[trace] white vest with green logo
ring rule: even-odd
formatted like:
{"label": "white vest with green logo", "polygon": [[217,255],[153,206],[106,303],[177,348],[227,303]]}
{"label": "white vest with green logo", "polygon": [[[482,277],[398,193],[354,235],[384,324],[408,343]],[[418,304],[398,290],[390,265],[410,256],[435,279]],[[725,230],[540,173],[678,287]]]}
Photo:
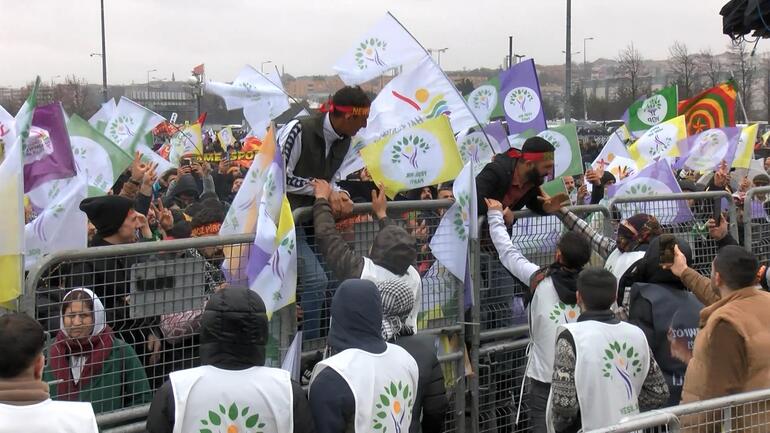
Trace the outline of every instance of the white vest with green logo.
{"label": "white vest with green logo", "polygon": [[395,274],[387,269],[376,264],[369,257],[364,257],[364,265],[360,279],[371,281],[376,284],[392,280],[397,280],[401,281],[411,288],[416,301],[412,310],[406,320],[406,324],[416,329],[417,325],[417,318],[422,306],[421,281],[419,273],[413,266],[409,266],[406,273],[401,276]]}
{"label": "white vest with green logo", "polygon": [[578,398],[583,432],[613,425],[630,416],[639,413],[638,399],[649,369],[651,357],[646,338],[642,330],[635,326],[627,323],[609,324],[591,320],[560,326],[557,335],[566,330],[572,335],[576,348],[575,383]]}
{"label": "white vest with green logo", "polygon": [[540,382],[551,383],[552,379],[555,354],[556,332],[559,325],[575,322],[580,314],[580,309],[577,305],[565,304],[560,300],[553,285],[552,277],[547,277],[538,284],[532,300],[529,305],[529,326],[532,345],[530,352],[529,366],[527,370],[527,376]]}
{"label": "white vest with green logo", "polygon": [[0,432],[25,432],[48,433],[99,433],[94,412],[90,403],[84,402],[54,401],[49,399],[38,403],[29,405],[14,405],[0,404]]}
{"label": "white vest with green logo", "polygon": [[357,349],[348,349],[320,362],[315,366],[310,385],[312,390],[313,381],[324,368],[331,368],[344,379],[354,396],[356,408],[355,421],[355,433],[364,433],[400,432],[408,433],[412,417],[412,412],[418,384],[419,370],[415,360],[407,351],[397,345],[387,344],[387,348],[382,354],[374,354]]}
{"label": "white vest with green logo", "polygon": [[244,370],[226,370],[208,365],[200,367],[172,372],[169,377],[173,388],[175,407],[174,433],[206,431],[259,431],[265,433],[283,433],[293,431],[293,394],[290,375],[287,371],[266,367],[254,367]]}

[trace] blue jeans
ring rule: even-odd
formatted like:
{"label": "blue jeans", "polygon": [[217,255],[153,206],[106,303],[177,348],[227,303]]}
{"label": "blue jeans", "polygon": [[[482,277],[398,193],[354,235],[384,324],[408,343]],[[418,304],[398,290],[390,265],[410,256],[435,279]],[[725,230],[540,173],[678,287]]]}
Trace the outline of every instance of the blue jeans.
{"label": "blue jeans", "polygon": [[300,226],[296,228],[298,260],[298,289],[301,299],[300,304],[303,311],[303,340],[321,338],[321,320],[328,282],[326,274],[313,249],[308,243],[304,228]]}

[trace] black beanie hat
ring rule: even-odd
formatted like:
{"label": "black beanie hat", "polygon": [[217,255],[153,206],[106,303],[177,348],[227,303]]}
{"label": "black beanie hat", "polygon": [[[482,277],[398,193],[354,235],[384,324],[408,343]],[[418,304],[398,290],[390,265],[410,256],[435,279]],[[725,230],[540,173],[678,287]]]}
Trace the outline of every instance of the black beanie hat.
{"label": "black beanie hat", "polygon": [[125,220],[129,212],[134,206],[134,202],[127,198],[120,196],[108,195],[106,196],[94,197],[86,198],[81,202],[79,207],[81,211],[85,212],[89,220],[95,227],[99,235],[103,237],[111,236],[117,232]]}

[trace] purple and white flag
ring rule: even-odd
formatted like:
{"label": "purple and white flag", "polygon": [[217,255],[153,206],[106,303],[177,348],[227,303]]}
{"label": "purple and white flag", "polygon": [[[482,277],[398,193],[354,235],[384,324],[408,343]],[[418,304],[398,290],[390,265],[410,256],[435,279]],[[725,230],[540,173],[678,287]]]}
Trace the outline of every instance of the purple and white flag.
{"label": "purple and white flag", "polygon": [[510,147],[505,127],[500,120],[491,122],[483,128],[486,135],[489,139],[492,145],[495,154],[506,152]]}
{"label": "purple and white flag", "polygon": [[679,144],[680,156],[674,168],[678,169],[685,168],[701,172],[716,170],[724,160],[730,168],[735,157],[737,148],[741,135],[742,129],[733,127],[710,129],[688,138]]}
{"label": "purple and white flag", "polygon": [[532,129],[537,133],[547,129],[547,125],[543,108],[539,83],[535,67],[534,60],[530,59],[516,65],[500,74],[500,83],[502,102],[508,125],[508,133],[511,135]]}
{"label": "purple and white flag", "polygon": [[24,165],[24,192],[27,193],[39,185],[47,181],[75,176],[76,168],[65,118],[61,103],[55,102],[50,104],[36,107],[32,119],[31,128],[23,149]]}
{"label": "purple and white flag", "polygon": [[[681,193],[682,191],[668,162],[664,159],[660,159],[641,170],[636,174],[608,188],[608,198],[615,198],[623,196],[654,196],[664,194]],[[676,200],[674,201],[652,201],[621,204],[617,207],[624,219],[638,213],[644,213],[655,215],[661,224],[680,223],[693,220],[693,216],[685,200]]]}

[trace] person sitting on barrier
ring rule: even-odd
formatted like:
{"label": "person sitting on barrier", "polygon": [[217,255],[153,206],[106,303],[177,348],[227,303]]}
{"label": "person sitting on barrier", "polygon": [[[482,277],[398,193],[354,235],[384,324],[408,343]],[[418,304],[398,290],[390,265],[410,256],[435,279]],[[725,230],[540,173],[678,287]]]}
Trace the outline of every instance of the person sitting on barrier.
{"label": "person sitting on barrier", "polygon": [[593,250],[605,260],[604,268],[614,274],[618,283],[618,297],[621,316],[625,316],[628,305],[628,293],[627,289],[632,283],[631,277],[635,269],[636,264],[643,258],[650,241],[662,233],[662,228],[654,216],[642,212],[619,222],[616,239],[605,236],[597,231],[586,221],[580,218],[566,207],[562,207],[555,214],[570,231],[580,234],[583,238],[589,240]]}
{"label": "person sitting on barrier", "polygon": [[[414,265],[417,256],[416,241],[408,232],[387,216],[387,200],[383,187],[378,191],[372,191],[372,210],[380,228],[372,244],[368,258],[357,254],[342,237],[334,225],[334,218],[328,198],[331,193],[331,186],[326,181],[316,180],[314,184],[316,192],[316,199],[313,209],[314,228],[319,250],[329,266],[334,277],[339,281],[355,278],[379,282],[397,279],[402,281],[411,289],[415,299],[421,299],[421,279]],[[420,310],[420,304],[416,303],[407,321],[407,325],[416,328],[417,315]]]}
{"label": "person sitting on barrier", "polygon": [[490,198],[502,203],[506,211],[506,219],[512,223],[512,212],[526,207],[539,215],[545,215],[556,210],[562,202],[568,201],[568,195],[562,194],[549,198],[540,188],[546,176],[553,174],[555,149],[553,145],[543,138],[535,136],[527,139],[524,143],[521,150],[514,149],[495,155],[492,162],[488,163],[476,177],[476,182],[478,202],[478,215],[484,215],[488,211],[484,198]]}
{"label": "person sitting on barrier", "polygon": [[268,322],[264,302],[257,293],[245,287],[229,287],[214,294],[206,305],[201,319],[200,352],[202,366],[171,373],[167,382],[156,392],[149,411],[146,428],[149,433],[161,433],[203,431],[233,431],[242,432],[256,430],[268,432],[315,432],[314,424],[305,392],[296,382],[292,381],[287,371],[264,366],[266,346],[268,342]]}
{"label": "person sitting on barrier", "polygon": [[561,433],[594,430],[612,425],[629,416],[659,407],[668,400],[669,392],[663,375],[649,348],[643,331],[636,326],[619,321],[610,309],[616,298],[616,279],[609,271],[599,268],[586,268],[577,278],[577,301],[582,312],[576,323],[563,324],[558,327],[552,383],[552,391],[548,403],[548,431]]}
{"label": "person sitting on barrier", "polygon": [[42,380],[45,362],[44,349],[46,337],[41,325],[27,315],[19,313],[10,313],[0,317],[0,346],[4,352],[0,359],[0,433],[36,432],[41,433],[98,433],[98,429],[93,409],[90,403],[52,401],[49,392],[49,385]]}
{"label": "person sitting on barrier", "polygon": [[407,318],[415,303],[411,289],[400,280],[391,280],[382,282],[377,285],[381,298],[383,310],[382,333],[383,337],[388,343],[392,343],[403,348],[414,358],[418,365],[419,375],[417,390],[414,400],[414,407],[410,433],[439,433],[443,431],[444,419],[448,405],[443,372],[436,354],[435,342],[437,337],[433,335],[416,335],[414,328],[406,324]]}
{"label": "person sitting on barrier", "polygon": [[528,403],[531,427],[534,433],[546,433],[546,408],[552,374],[557,325],[575,322],[580,314],[576,294],[577,290],[576,281],[580,272],[590,259],[591,253],[589,243],[576,233],[570,232],[565,233],[558,242],[554,262],[549,266],[542,269],[524,257],[514,244],[505,227],[502,204],[496,200],[486,199],[490,235],[503,265],[514,277],[529,287],[529,291],[525,296],[525,302],[528,306],[531,349],[526,375],[530,380]]}
{"label": "person sitting on barrier", "polygon": [[419,383],[419,368],[414,358],[405,350],[397,345],[386,343],[382,335],[382,303],[377,287],[373,282],[364,280],[346,280],[338,287],[331,303],[331,325],[327,342],[327,349],[332,356],[320,362],[315,366],[310,384],[309,399],[317,431],[323,433],[367,432],[373,431],[406,432],[411,424],[413,408]]}
{"label": "person sitting on barrier", "polygon": [[99,298],[91,290],[79,288],[70,291],[64,298],[61,305],[61,327],[52,346],[49,350],[49,363],[44,373],[44,380],[52,383],[51,394],[53,398],[61,400],[91,402],[96,413],[112,411],[149,402],[152,398],[148,381],[145,371],[133,348],[114,335],[111,327],[107,325],[104,308]]}
{"label": "person sitting on barrier", "polygon": [[[696,338],[692,358],[689,362],[682,395],[682,403],[688,403],[755,390],[770,388],[770,327],[770,294],[760,289],[757,284],[760,267],[757,258],[739,246],[728,246],[719,251],[712,263],[711,278],[695,274],[687,265],[685,257],[676,249],[673,263],[670,267],[671,272],[680,276],[694,292],[704,294],[710,290],[714,292],[700,315],[700,331]],[[731,415],[733,431],[741,431],[746,421],[740,412],[751,410],[751,425],[745,424],[746,428],[757,426],[766,427],[770,420],[764,403],[758,403],[753,409],[740,407]],[[702,426],[706,421],[703,416],[682,419],[683,426],[688,424]],[[712,415],[707,422],[711,424],[715,421]],[[716,416],[721,418],[721,410]]]}
{"label": "person sitting on barrier", "polygon": [[688,243],[669,234],[664,234],[652,240],[643,259],[638,264],[636,276],[637,281],[630,287],[629,322],[643,330],[648,343],[663,373],[670,392],[670,398],[666,406],[673,406],[679,403],[687,365],[681,361],[672,356],[668,331],[677,311],[683,317],[691,317],[693,321],[684,325],[688,329],[698,329],[698,312],[704,307],[692,293],[688,292],[682,281],[668,270],[662,268],[662,264],[671,261],[661,249],[661,243],[675,245],[684,253],[687,263],[692,263],[692,251]]}

